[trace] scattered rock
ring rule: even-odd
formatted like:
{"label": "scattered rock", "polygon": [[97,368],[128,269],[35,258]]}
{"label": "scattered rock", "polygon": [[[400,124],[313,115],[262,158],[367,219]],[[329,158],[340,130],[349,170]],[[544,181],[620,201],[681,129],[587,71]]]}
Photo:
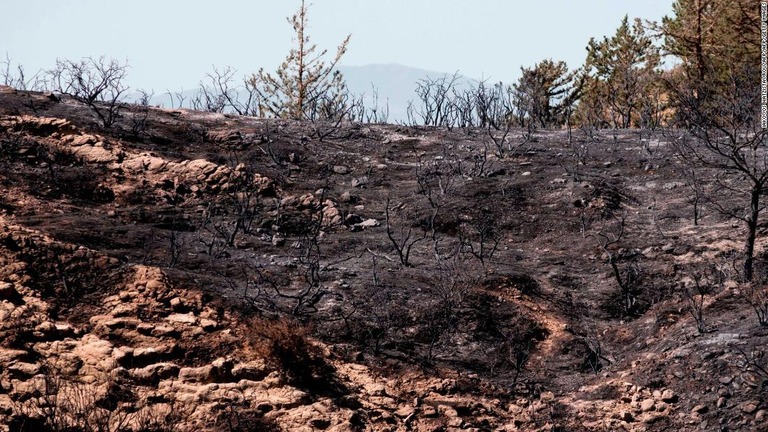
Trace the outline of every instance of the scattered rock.
{"label": "scattered rock", "polygon": [[397,417],[404,418],[406,418],[413,414],[414,414],[415,410],[413,407],[409,406],[402,406],[394,413]]}
{"label": "scattered rock", "polygon": [[430,417],[436,417],[438,414],[437,410],[434,406],[430,405],[425,405],[421,410],[421,414],[425,417],[429,418]]}
{"label": "scattered rock", "polygon": [[364,229],[367,228],[377,227],[380,226],[380,222],[378,220],[374,219],[367,219],[363,221],[356,225]]}
{"label": "scattered rock", "polygon": [[259,359],[244,363],[240,363],[232,367],[231,373],[234,379],[243,380],[243,379],[248,380],[259,381],[265,378],[270,373],[264,361]]}
{"label": "scattered rock", "polygon": [[693,406],[692,413],[699,414],[704,414],[708,412],[709,410],[709,408],[705,405],[700,405]]}
{"label": "scattered rock", "polygon": [[281,235],[282,234],[274,233],[271,239],[271,242],[273,246],[280,246],[284,245],[286,239],[285,236]]}
{"label": "scattered rock", "polygon": [[640,409],[642,412],[646,412],[654,410],[655,406],[655,401],[652,399],[646,399],[640,402]]}
{"label": "scattered rock", "polygon": [[183,324],[194,325],[197,321],[196,317],[190,312],[190,313],[181,314],[181,313],[172,314],[166,317],[165,320],[174,323]]}
{"label": "scattered rock", "polygon": [[7,371],[11,377],[19,379],[28,379],[40,373],[40,365],[33,363],[19,362],[15,362],[7,366]]}
{"label": "scattered rock", "polygon": [[353,204],[359,202],[359,197],[355,195],[353,195],[348,191],[344,191],[339,198],[339,201],[344,203]]}
{"label": "scattered rock", "polygon": [[200,322],[200,327],[207,332],[211,332],[215,331],[218,327],[218,325],[216,321],[209,319],[201,319]]}
{"label": "scattered rock", "polygon": [[350,171],[350,169],[348,167],[339,165],[335,165],[332,169],[334,173],[342,175],[348,174]]}
{"label": "scattered rock", "polygon": [[437,411],[439,415],[446,417],[450,419],[456,418],[459,417],[457,410],[453,407],[449,405],[441,404],[440,403],[437,407]]}
{"label": "scattered rock", "polygon": [[755,400],[751,400],[743,403],[739,405],[739,409],[744,413],[746,414],[750,414],[755,413],[758,409],[760,405],[760,402]]}
{"label": "scattered rock", "polygon": [[0,301],[5,300],[15,304],[20,302],[22,299],[22,297],[15,288],[13,284],[8,282],[0,282]]}
{"label": "scattered rock", "polygon": [[194,367],[187,367],[179,369],[178,377],[182,382],[203,383],[211,383],[215,382],[214,369],[212,365],[204,365],[206,366]]}
{"label": "scattered rock", "polygon": [[366,393],[372,396],[386,396],[386,392],[384,384],[374,383],[368,383],[363,386]]}
{"label": "scattered rock", "polygon": [[666,389],[662,392],[661,396],[661,400],[667,403],[676,403],[679,399],[677,395],[670,389]]}
{"label": "scattered rock", "polygon": [[131,377],[140,382],[151,384],[156,384],[162,380],[173,378],[176,378],[179,374],[180,368],[176,364],[164,362],[162,363],[153,364],[145,367],[131,370],[129,373]]}
{"label": "scattered rock", "polygon": [[362,187],[368,184],[369,180],[370,179],[366,176],[356,178],[352,179],[352,180],[350,184],[353,188],[358,187]]}

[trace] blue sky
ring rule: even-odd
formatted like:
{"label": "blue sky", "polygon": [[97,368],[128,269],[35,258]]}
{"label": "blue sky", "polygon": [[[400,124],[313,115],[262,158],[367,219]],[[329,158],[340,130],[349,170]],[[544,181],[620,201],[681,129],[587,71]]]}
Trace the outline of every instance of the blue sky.
{"label": "blue sky", "polygon": [[[299,0],[217,0],[138,0],[124,1],[102,0],[0,0],[0,56],[7,54],[29,71],[53,66],[56,58],[75,58],[104,55],[130,61],[129,84],[137,88],[171,89],[192,88],[213,66],[232,66],[243,74],[255,71],[262,66],[271,71],[277,67],[291,46],[291,29],[285,19],[298,8]],[[591,36],[600,37],[613,33],[624,14],[654,21],[671,12],[672,0],[548,0],[544,1],[484,0],[314,0],[310,12],[310,33],[319,46],[334,52],[337,44],[350,32],[352,37],[348,52],[342,63],[348,65],[395,63],[442,72],[459,71],[466,76],[510,81],[518,77],[520,65],[529,66],[545,58],[564,60],[573,68],[584,62],[586,43]]]}

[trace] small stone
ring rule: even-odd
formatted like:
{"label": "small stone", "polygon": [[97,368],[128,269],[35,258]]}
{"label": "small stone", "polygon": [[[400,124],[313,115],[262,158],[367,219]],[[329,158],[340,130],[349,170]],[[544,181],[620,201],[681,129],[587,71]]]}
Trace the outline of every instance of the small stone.
{"label": "small stone", "polygon": [[718,379],[718,380],[721,384],[726,385],[730,384],[733,380],[734,377],[732,376],[723,376]]}
{"label": "small stone", "polygon": [[439,414],[450,419],[456,418],[459,417],[458,412],[452,407],[448,405],[441,404],[437,406],[437,410]]}
{"label": "small stone", "polygon": [[218,326],[216,322],[216,321],[208,319],[201,319],[200,321],[200,325],[205,331],[210,332],[216,330]]}
{"label": "small stone", "polygon": [[508,412],[513,415],[518,415],[522,413],[523,412],[523,408],[515,404],[510,404],[508,408]]}
{"label": "small stone", "polygon": [[632,414],[628,411],[621,411],[619,414],[619,419],[626,422],[633,422],[634,418]]}
{"label": "small stone", "polygon": [[13,284],[6,282],[0,282],[0,300],[7,300],[12,301],[20,299],[21,295],[17,292]]}
{"label": "small stone", "polygon": [[692,413],[699,414],[703,414],[707,413],[709,409],[706,405],[700,405],[693,406]]}
{"label": "small stone", "polygon": [[661,400],[668,403],[675,403],[679,400],[678,396],[670,389],[666,389],[662,392],[661,396]]}
{"label": "small stone", "polygon": [[379,226],[381,224],[375,219],[370,218],[372,219],[367,219],[356,225],[360,226],[362,228],[370,228]]}
{"label": "small stone", "polygon": [[766,411],[764,410],[758,410],[755,415],[755,421],[760,422],[764,421],[766,417]]}
{"label": "small stone", "polygon": [[553,392],[549,391],[546,391],[541,393],[540,398],[541,401],[553,401],[555,398],[555,396]]}
{"label": "small stone", "polygon": [[196,320],[195,316],[191,313],[184,314],[178,313],[176,314],[172,314],[165,318],[165,320],[173,323],[186,324],[195,324]]}
{"label": "small stone", "polygon": [[265,379],[269,374],[269,369],[263,360],[255,360],[245,363],[241,363],[233,366],[231,372],[232,376],[236,379],[243,380],[259,381]]}
{"label": "small stone", "polygon": [[719,397],[716,403],[716,407],[719,408],[721,408],[725,406],[726,404],[726,398],[724,397]]}
{"label": "small stone", "polygon": [[362,176],[364,177],[354,178],[350,183],[353,188],[356,187],[360,187],[364,186],[368,184],[369,180],[367,176]]}
{"label": "small stone", "polygon": [[40,373],[40,365],[34,363],[20,362],[15,362],[7,367],[7,370],[10,376],[14,378],[24,378],[22,379],[30,378]]}
{"label": "small stone", "polygon": [[344,175],[349,173],[350,171],[349,167],[338,165],[333,167],[333,172],[337,174]]}
{"label": "small stone", "polygon": [[394,412],[395,416],[402,418],[406,418],[414,413],[414,408],[410,406],[403,406],[396,411]]}
{"label": "small stone", "polygon": [[386,391],[384,385],[376,383],[371,383],[369,384],[365,384],[364,387],[365,392],[372,396],[386,396]]}
{"label": "small stone", "polygon": [[211,383],[215,382],[215,375],[213,366],[209,365],[197,367],[189,367],[181,368],[178,372],[178,377],[180,381],[185,382],[207,383]]}
{"label": "small stone", "polygon": [[751,414],[756,412],[759,408],[760,402],[755,400],[745,402],[740,405],[740,407],[741,411],[747,414]]}
{"label": "small stone", "polygon": [[174,298],[170,300],[170,306],[171,306],[173,310],[178,310],[182,308],[183,308],[183,303],[180,297],[174,297]]}
{"label": "small stone", "polygon": [[437,411],[435,407],[430,405],[425,405],[422,409],[421,411],[423,416],[426,417],[433,417],[437,416]]}
{"label": "small stone", "polygon": [[652,399],[644,399],[640,404],[640,408],[642,412],[646,412],[651,411],[655,408],[655,401]]}

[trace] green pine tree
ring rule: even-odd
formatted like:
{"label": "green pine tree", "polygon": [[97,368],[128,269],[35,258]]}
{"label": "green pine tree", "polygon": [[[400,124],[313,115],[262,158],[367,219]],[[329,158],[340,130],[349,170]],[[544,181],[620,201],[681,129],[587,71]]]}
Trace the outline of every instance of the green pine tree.
{"label": "green pine tree", "polygon": [[250,78],[249,83],[255,90],[259,99],[259,110],[262,116],[273,116],[281,118],[301,119],[312,118],[325,107],[344,103],[347,91],[343,76],[335,67],[346,51],[351,35],[347,36],[337,49],[336,54],[330,62],[325,61],[327,50],[318,51],[317,45],[313,43],[307,33],[308,21],[308,7],[303,0],[298,11],[287,20],[294,30],[296,47],[292,48],[283,62],[274,74],[267,73],[262,68]]}

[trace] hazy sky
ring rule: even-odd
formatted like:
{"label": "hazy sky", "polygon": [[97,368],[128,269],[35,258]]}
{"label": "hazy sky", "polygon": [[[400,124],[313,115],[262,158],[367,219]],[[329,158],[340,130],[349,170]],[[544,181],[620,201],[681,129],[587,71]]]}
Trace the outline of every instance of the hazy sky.
{"label": "hazy sky", "polygon": [[[243,74],[255,71],[261,66],[274,71],[291,47],[292,30],[284,18],[296,10],[299,0],[125,0],[0,0],[0,56],[7,55],[30,70],[52,67],[57,57],[74,59],[86,56],[104,55],[129,60],[129,84],[136,88],[152,88],[158,93],[167,89],[192,88],[214,65],[234,67]],[[671,11],[671,0],[315,0],[310,10],[310,33],[317,44],[332,51],[347,34],[352,34],[349,50],[342,63],[348,65],[395,63],[437,71],[452,72],[457,70],[469,77],[509,81],[517,77],[520,65],[529,66],[545,58],[567,61],[572,68],[581,64],[585,57],[585,47],[590,36],[601,37],[614,32],[624,14],[656,21]]]}

